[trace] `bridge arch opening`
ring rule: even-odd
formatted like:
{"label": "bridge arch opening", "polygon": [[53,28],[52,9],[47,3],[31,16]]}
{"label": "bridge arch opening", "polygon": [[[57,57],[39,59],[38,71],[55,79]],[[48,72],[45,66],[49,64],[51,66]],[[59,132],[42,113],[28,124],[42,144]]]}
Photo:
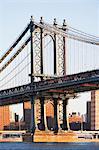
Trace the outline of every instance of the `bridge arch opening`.
{"label": "bridge arch opening", "polygon": [[46,35],[44,36],[43,47],[43,71],[45,75],[50,75],[48,76],[54,75],[54,51],[53,40],[52,36],[48,35]]}
{"label": "bridge arch opening", "polygon": [[52,102],[50,101],[49,100],[46,104],[46,114],[47,126],[48,130],[53,130],[54,124],[54,107]]}

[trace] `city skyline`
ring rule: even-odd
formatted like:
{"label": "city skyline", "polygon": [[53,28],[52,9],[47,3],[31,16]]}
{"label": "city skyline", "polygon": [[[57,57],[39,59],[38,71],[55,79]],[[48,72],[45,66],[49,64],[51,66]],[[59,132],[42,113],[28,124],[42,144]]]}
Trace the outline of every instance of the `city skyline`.
{"label": "city skyline", "polygon": [[[63,2],[57,1],[52,2],[46,1],[48,2],[43,1],[43,2],[38,1],[36,2],[28,1],[23,2],[25,1],[18,2],[20,1],[13,1],[15,2],[10,1],[4,2],[6,1],[1,2],[2,9],[1,7],[0,11],[1,13],[0,17],[2,21],[0,31],[0,41],[0,56],[4,53],[9,46],[19,34],[23,28],[28,22],[31,15],[34,15],[35,19],[37,18],[38,19],[41,17],[39,16],[44,16],[44,18],[46,22],[50,20],[52,20],[51,23],[52,23],[54,18],[58,18],[57,19],[58,22],[62,22],[64,18],[66,19],[67,23],[71,25],[76,28],[81,29],[79,30],[83,29],[84,32],[90,33],[96,35],[98,35],[99,33],[99,26],[98,28],[99,22],[99,14],[98,16],[99,10],[99,3],[97,0],[95,1],[92,0],[91,2],[88,0],[87,2],[85,1],[81,1],[79,4],[78,0],[74,1],[76,2],[70,1],[61,1]],[[75,109],[78,111],[80,110],[81,113],[85,113],[86,110],[85,103],[90,100],[90,95],[88,92],[85,97],[85,95],[81,95],[83,96],[78,98],[80,99],[75,100],[77,103],[74,103],[74,100],[72,101],[71,102],[72,107],[71,110],[74,111]],[[20,108],[18,109],[17,105],[15,110],[19,112]],[[32,6],[35,5],[35,8]],[[60,9],[61,11],[61,12],[59,11]],[[13,11],[14,13],[11,12]],[[3,18],[1,17],[4,16]],[[81,106],[83,105],[84,107]],[[5,10],[6,8],[6,12]],[[16,25],[17,23],[17,27]],[[84,103],[83,101],[84,99]],[[78,109],[77,107],[78,105]]]}

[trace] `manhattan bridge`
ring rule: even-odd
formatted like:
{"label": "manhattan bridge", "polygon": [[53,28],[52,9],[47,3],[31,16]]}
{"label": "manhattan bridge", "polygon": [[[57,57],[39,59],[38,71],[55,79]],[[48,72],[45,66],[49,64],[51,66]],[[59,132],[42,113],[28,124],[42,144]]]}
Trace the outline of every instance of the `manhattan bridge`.
{"label": "manhattan bridge", "polygon": [[38,128],[38,123],[40,123],[42,127],[42,131],[47,129],[46,114],[46,104],[51,101],[54,111],[54,121],[53,130],[58,133],[58,129],[62,128],[62,130],[67,130],[68,127],[67,122],[67,111],[66,107],[69,99],[77,97],[78,93],[95,90],[99,90],[99,38],[76,29],[66,24],[66,22],[64,19],[62,25],[59,25],[55,18],[52,25],[45,22],[41,16],[40,22],[35,22],[32,16],[29,23],[26,27],[18,37],[8,49],[0,58],[0,106],[9,105],[26,102],[27,101],[31,101],[31,130],[34,134],[36,128]]}

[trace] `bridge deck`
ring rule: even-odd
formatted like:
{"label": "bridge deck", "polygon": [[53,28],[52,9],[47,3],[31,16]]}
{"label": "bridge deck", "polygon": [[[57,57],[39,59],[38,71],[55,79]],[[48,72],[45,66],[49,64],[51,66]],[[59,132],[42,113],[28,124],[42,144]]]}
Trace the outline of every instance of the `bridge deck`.
{"label": "bridge deck", "polygon": [[54,94],[59,95],[61,93],[69,94],[83,92],[88,91],[95,90],[99,89],[99,70],[92,70],[94,71],[89,71],[76,74],[59,77],[56,78],[33,83],[21,86],[12,88],[11,89],[7,89],[0,91],[0,105],[13,104],[18,103],[29,100],[29,97],[33,95],[37,96],[38,97],[42,95],[40,94],[44,94],[46,96],[51,96],[54,92]]}

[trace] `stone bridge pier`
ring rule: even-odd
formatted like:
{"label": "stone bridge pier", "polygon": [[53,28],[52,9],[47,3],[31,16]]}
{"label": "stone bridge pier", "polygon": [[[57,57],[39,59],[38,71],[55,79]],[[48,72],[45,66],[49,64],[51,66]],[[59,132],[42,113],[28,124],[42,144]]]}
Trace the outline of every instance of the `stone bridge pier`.
{"label": "stone bridge pier", "polygon": [[[50,99],[43,97],[38,98],[38,99],[33,96],[32,98],[31,96],[31,101],[29,102],[24,102],[24,106],[25,106],[23,109],[24,109],[24,114],[25,122],[28,123],[28,128],[30,128],[31,132],[35,133],[36,129],[38,131],[53,131],[54,133],[58,133],[58,131],[64,130],[68,130],[68,125],[67,110],[68,98],[61,98],[51,97]],[[27,105],[30,111],[28,111],[26,112],[26,106],[25,103],[27,103]]]}

